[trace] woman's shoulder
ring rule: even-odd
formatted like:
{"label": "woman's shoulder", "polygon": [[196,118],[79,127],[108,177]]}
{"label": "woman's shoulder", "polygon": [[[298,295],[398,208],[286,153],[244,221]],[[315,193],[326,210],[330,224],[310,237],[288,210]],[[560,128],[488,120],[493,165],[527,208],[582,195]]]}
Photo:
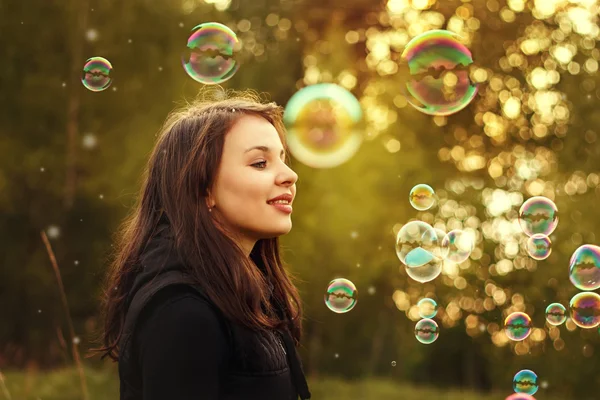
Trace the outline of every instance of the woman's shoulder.
{"label": "woman's shoulder", "polygon": [[216,307],[194,289],[186,285],[172,285],[158,291],[146,305],[140,314],[136,326],[134,337],[136,352],[139,356],[144,353],[145,349],[155,343],[177,341],[184,345],[188,342],[198,343],[203,341],[211,346],[216,346],[224,348],[228,347],[227,337],[229,332],[225,321]]}

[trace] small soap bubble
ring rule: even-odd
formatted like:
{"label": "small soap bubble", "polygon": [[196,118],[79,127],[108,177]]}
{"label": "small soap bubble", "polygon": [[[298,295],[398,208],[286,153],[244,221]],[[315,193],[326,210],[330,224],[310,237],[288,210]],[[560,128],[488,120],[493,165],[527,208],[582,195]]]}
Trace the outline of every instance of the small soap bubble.
{"label": "small soap bubble", "polygon": [[555,230],[558,224],[558,209],[553,201],[545,197],[539,196],[535,196],[524,202],[519,211],[519,219],[520,225],[524,233],[528,236],[532,236],[535,234],[541,234],[548,236]]}
{"label": "small soap bubble", "polygon": [[338,85],[330,83],[321,83],[302,88],[290,98],[285,108],[283,119],[287,129],[287,138],[290,151],[294,157],[304,164],[313,168],[331,168],[336,167],[350,160],[358,151],[363,141],[363,113],[360,103],[353,94],[346,89]]}
{"label": "small soap bubble", "polygon": [[550,324],[555,326],[559,326],[565,322],[567,317],[566,312],[566,308],[562,304],[558,303],[553,303],[547,306],[545,313],[546,313],[546,321]]}
{"label": "small soap bubble", "polygon": [[516,341],[520,341],[526,339],[530,334],[532,330],[532,322],[530,317],[526,314],[522,312],[514,312],[509,315],[505,318],[504,325],[505,333],[510,340]]}
{"label": "small soap bubble", "polygon": [[76,336],[73,339],[73,343],[77,345],[80,344],[80,338]]}
{"label": "small soap bubble", "polygon": [[399,260],[408,267],[412,268],[424,266],[431,263],[441,263],[442,259],[439,255],[442,253],[436,231],[427,223],[420,221],[410,221],[401,228],[397,235],[395,249]]}
{"label": "small soap bubble", "polygon": [[391,364],[392,367],[395,367],[397,365],[396,362],[397,361],[392,361]]}
{"label": "small soap bubble", "polygon": [[335,353],[334,356],[334,358],[337,358],[335,359],[339,358],[339,354],[337,353]]}
{"label": "small soap bubble", "polygon": [[529,256],[536,260],[543,260],[549,257],[551,253],[551,241],[549,237],[543,234],[535,234],[527,239],[526,249]]}
{"label": "small soap bubble", "polygon": [[407,44],[401,56],[401,68],[409,70],[399,75],[409,77],[402,90],[408,101],[414,108],[428,115],[445,116],[453,114],[465,108],[474,98],[478,90],[477,85],[471,82],[469,75],[468,66],[473,63],[472,55],[468,48],[460,42],[460,36],[455,33],[444,30],[431,30],[415,37]]}
{"label": "small soap bubble", "polygon": [[593,328],[600,325],[600,295],[594,292],[581,292],[572,297],[569,306],[571,319],[575,324],[581,328]]}
{"label": "small soap bubble", "polygon": [[415,336],[417,340],[421,343],[426,344],[430,344],[436,341],[439,336],[439,328],[437,324],[434,320],[430,319],[422,319],[418,321],[415,327]]}
{"label": "small soap bubble", "polygon": [[513,381],[513,388],[516,393],[523,393],[529,395],[534,395],[538,390],[538,378],[536,373],[530,370],[526,369],[520,371],[514,376]]}
{"label": "small soap bubble", "polygon": [[40,309],[38,309],[38,313],[42,313],[42,310]]}
{"label": "small soap bubble", "polygon": [[447,248],[448,253],[446,259],[459,264],[469,258],[474,248],[474,244],[471,235],[462,230],[456,229],[447,233],[442,242],[442,248]]}
{"label": "small soap bubble", "polygon": [[423,298],[417,303],[418,311],[420,317],[426,319],[430,319],[435,317],[438,309],[438,305],[436,301],[430,298]]}
{"label": "small soap bubble", "polygon": [[329,284],[325,296],[325,304],[330,310],[336,313],[345,313],[353,309],[357,301],[357,290],[355,285],[349,280],[342,278],[333,279]]}
{"label": "small soap bubble", "polygon": [[370,286],[367,291],[368,291],[368,294],[373,295],[376,293],[376,288],[374,286]]}
{"label": "small soap bubble", "polygon": [[570,262],[569,277],[572,284],[578,289],[586,291],[596,290],[600,288],[600,247],[593,245],[585,244],[576,249],[571,257]]}
{"label": "small soap bubble", "polygon": [[102,57],[92,57],[87,60],[83,68],[82,83],[87,89],[93,92],[98,92],[106,90],[112,83],[112,79],[110,76],[112,69],[112,64],[106,59]]}
{"label": "small soap bubble", "polygon": [[193,79],[200,83],[207,84],[219,84],[228,80],[236,73],[239,68],[239,64],[236,59],[240,44],[236,34],[228,27],[222,24],[214,22],[209,22],[198,25],[192,29],[192,33],[188,39],[186,52],[182,56],[182,61],[185,72]]}
{"label": "small soap bubble", "polygon": [[44,172],[45,170],[44,166],[43,168],[42,166],[40,169],[41,172]]}
{"label": "small soap bubble", "polygon": [[435,193],[433,189],[429,185],[425,184],[418,184],[411,189],[409,196],[409,201],[412,207],[420,211],[424,211],[430,209],[434,205],[435,201]]}

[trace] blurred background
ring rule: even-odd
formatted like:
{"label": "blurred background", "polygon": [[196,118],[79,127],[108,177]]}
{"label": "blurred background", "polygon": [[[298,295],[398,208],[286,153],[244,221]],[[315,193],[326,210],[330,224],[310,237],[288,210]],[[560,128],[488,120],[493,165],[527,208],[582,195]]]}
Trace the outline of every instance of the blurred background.
{"label": "blurred background", "polygon": [[[597,131],[600,124],[600,106],[598,1],[590,0],[87,0],[0,0],[0,219],[0,399],[114,399],[119,396],[116,363],[83,358],[98,330],[98,295],[110,255],[112,234],[135,202],[145,164],[166,115],[205,86],[191,79],[182,68],[181,57],[192,29],[202,22],[220,22],[235,32],[241,42],[239,71],[222,87],[255,90],[284,106],[300,88],[319,83],[336,83],[358,98],[364,114],[364,141],[352,159],[334,168],[313,168],[293,159],[292,166],[300,176],[291,233],[282,238],[285,260],[298,278],[306,315],[304,340],[300,351],[314,399],[503,399],[511,393],[514,374],[525,367],[536,372],[541,383],[536,399],[597,399],[600,388],[599,329],[579,329],[570,318],[558,328],[546,323],[544,310],[553,301],[566,305],[578,290],[569,282],[569,257],[582,244],[597,244],[600,233],[600,148]],[[474,58],[468,70],[479,89],[472,103],[450,116],[429,116],[413,108],[402,93],[400,55],[411,38],[435,28],[459,33]],[[445,263],[440,277],[423,284],[409,278],[395,253],[395,236],[403,225],[415,218],[444,230],[463,229],[473,233],[476,246],[468,259],[460,264]],[[553,253],[543,261],[532,260],[525,249],[527,238],[518,225],[518,211],[524,200],[541,195],[555,201],[561,222],[551,236]],[[326,307],[323,296],[331,279],[349,278],[358,288],[358,301],[351,313],[335,314]],[[439,339],[426,346],[415,339],[414,327],[419,318],[416,303],[425,296],[438,302]],[[112,64],[112,86],[103,92],[88,91],[81,83],[83,63],[94,55],[107,58]],[[534,327],[528,339],[510,342],[503,330],[504,317],[515,310],[529,313]],[[425,182],[436,190],[436,206],[417,212],[407,201],[412,187]],[[43,238],[46,234],[61,274],[65,299]],[[76,359],[81,358],[86,375],[77,372]]]}

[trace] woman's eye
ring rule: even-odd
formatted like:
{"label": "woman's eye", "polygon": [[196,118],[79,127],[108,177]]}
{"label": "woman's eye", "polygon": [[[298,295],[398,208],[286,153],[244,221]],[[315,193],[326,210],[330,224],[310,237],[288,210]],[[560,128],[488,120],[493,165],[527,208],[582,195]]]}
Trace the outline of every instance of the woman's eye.
{"label": "woman's eye", "polygon": [[256,167],[262,169],[266,167],[266,161],[262,161],[252,164],[252,166],[258,166]]}

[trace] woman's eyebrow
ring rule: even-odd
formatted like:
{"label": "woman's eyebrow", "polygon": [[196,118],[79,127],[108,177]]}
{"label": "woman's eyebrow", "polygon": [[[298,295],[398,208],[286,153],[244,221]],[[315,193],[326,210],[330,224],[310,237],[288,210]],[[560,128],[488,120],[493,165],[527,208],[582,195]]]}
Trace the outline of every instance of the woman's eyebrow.
{"label": "woman's eyebrow", "polygon": [[[246,153],[253,150],[261,150],[261,151],[269,153],[271,149],[267,146],[262,145],[260,146],[254,146],[250,148],[249,148],[243,153]],[[285,153],[283,149],[282,149],[280,153],[280,157],[285,155]]]}

